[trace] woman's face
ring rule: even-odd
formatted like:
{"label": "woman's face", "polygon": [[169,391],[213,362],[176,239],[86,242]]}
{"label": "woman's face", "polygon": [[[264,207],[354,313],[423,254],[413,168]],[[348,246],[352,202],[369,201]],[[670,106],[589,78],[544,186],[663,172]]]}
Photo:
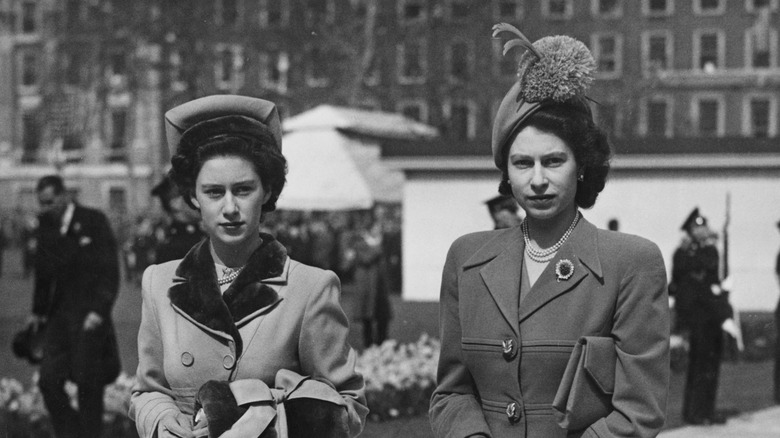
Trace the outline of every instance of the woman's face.
{"label": "woman's face", "polygon": [[195,185],[195,198],[193,202],[200,210],[203,227],[214,243],[220,243],[226,245],[240,245],[258,238],[262,211],[262,207],[269,198],[271,193],[265,191],[260,177],[251,162],[239,156],[229,155],[210,158],[203,165],[197,177]]}
{"label": "woman's face", "polygon": [[539,220],[552,219],[571,211],[575,206],[578,168],[573,152],[562,139],[555,135],[540,131],[530,125],[520,131],[511,145],[508,154],[507,174],[515,198],[526,213],[528,217]]}

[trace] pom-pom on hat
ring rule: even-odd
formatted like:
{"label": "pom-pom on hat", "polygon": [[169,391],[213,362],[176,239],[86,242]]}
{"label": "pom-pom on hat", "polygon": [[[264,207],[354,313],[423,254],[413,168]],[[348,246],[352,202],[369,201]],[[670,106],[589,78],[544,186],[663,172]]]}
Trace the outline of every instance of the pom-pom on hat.
{"label": "pom-pom on hat", "polygon": [[500,23],[493,26],[493,38],[504,32],[509,32],[517,36],[504,44],[504,56],[515,47],[526,49],[519,62],[517,81],[505,96],[497,112],[493,127],[492,148],[495,164],[499,169],[503,169],[505,157],[503,151],[506,143],[524,121],[538,110],[548,105],[567,104],[579,109],[592,118],[590,109],[585,93],[592,82],[596,64],[590,52],[584,43],[567,36],[551,36],[542,38],[532,44],[515,26],[504,23]]}
{"label": "pom-pom on hat", "polygon": [[281,153],[282,135],[281,120],[275,104],[264,99],[235,95],[212,95],[187,102],[166,112],[165,117],[166,136],[171,155],[175,155],[181,145],[185,147],[218,135],[229,134],[265,139],[273,147]]}

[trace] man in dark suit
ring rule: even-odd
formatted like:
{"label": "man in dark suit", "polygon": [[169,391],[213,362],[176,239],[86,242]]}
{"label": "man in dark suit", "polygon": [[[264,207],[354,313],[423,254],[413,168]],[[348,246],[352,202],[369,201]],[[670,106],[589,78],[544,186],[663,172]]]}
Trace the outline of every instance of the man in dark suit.
{"label": "man in dark suit", "polygon": [[158,264],[173,260],[182,259],[193,246],[202,240],[204,234],[200,228],[198,212],[187,206],[183,198],[173,182],[166,176],[158,185],[153,188],[151,194],[159,199],[162,207],[168,217],[162,240],[156,243],[155,250],[154,262]]}
{"label": "man in dark suit", "polygon": [[715,410],[720,364],[723,352],[723,330],[736,339],[739,335],[733,316],[733,310],[730,304],[728,287],[721,282],[719,272],[720,259],[714,234],[708,226],[707,221],[696,207],[687,218],[681,228],[686,234],[681,245],[676,251],[673,258],[672,278],[669,287],[669,295],[675,298],[678,328],[688,334],[690,346],[687,376],[683,405],[683,420],[691,424],[725,423],[726,419],[725,413]]}
{"label": "man in dark suit", "polygon": [[[111,317],[111,312],[118,290],[118,265],[116,241],[105,215],[99,211],[79,206],[69,199],[61,177],[53,175],[40,178],[36,190],[41,209],[37,234],[38,248],[35,260],[35,282],[32,323],[46,323],[46,338],[40,372],[39,386],[56,435],[60,438],[101,436],[104,386],[116,379],[120,369],[117,345]],[[78,387],[78,411],[72,408],[64,388],[65,380],[74,382]]]}

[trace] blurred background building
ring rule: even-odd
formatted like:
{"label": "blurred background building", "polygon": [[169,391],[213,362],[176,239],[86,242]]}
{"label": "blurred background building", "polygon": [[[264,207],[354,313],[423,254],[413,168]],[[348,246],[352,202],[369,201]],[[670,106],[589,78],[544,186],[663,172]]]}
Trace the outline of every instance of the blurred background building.
{"label": "blurred background building", "polygon": [[5,193],[0,209],[34,209],[34,181],[46,172],[61,171],[83,203],[103,208],[113,216],[116,224],[151,207],[149,190],[169,161],[161,125],[163,111],[192,98],[215,93],[239,93],[277,101],[285,118],[324,104],[400,113],[439,129],[439,140],[381,142],[384,163],[404,171],[404,297],[435,301],[446,247],[458,234],[491,227],[481,202],[495,194],[499,178],[489,156],[491,122],[502,96],[515,80],[517,56],[502,57],[502,40],[490,38],[491,25],[503,21],[517,25],[531,40],[562,32],[584,41],[594,53],[599,72],[591,93],[597,118],[610,133],[616,152],[612,179],[595,208],[584,214],[601,228],[617,217],[623,230],[656,240],[669,259],[679,239],[678,226],[695,205],[718,227],[724,222],[726,192],[732,194],[732,269],[746,293],[736,295],[737,305],[747,309],[773,306],[776,287],[771,270],[777,248],[774,225],[780,215],[780,146],[778,142],[780,80],[778,0],[77,0],[0,0],[0,192]]}

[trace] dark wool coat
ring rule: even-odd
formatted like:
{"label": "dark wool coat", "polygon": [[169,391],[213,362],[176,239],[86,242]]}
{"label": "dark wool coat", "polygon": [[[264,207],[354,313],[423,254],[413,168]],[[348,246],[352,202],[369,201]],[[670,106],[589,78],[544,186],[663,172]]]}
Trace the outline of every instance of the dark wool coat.
{"label": "dark wool coat", "polygon": [[[521,227],[470,234],[455,240],[448,254],[442,278],[440,319],[442,343],[438,374],[438,385],[432,397],[430,417],[436,437],[465,437],[479,432],[492,437],[522,437],[545,438],[575,436],[600,437],[654,437],[664,424],[669,377],[669,312],[664,263],[657,245],[639,237],[597,229],[583,218],[526,296],[522,304],[518,304],[524,249]],[[574,344],[582,336],[608,336],[614,339],[617,352],[613,411],[584,430],[567,432],[556,424],[551,406]],[[555,271],[556,262],[568,259],[574,266],[572,278],[558,281]]]}
{"label": "dark wool coat", "polygon": [[[84,383],[90,383],[97,379],[105,385],[116,378],[120,370],[119,355],[111,317],[112,310],[118,291],[119,275],[117,245],[111,228],[104,214],[96,210],[76,205],[71,222],[65,235],[60,235],[60,219],[41,215],[37,235],[37,250],[35,262],[35,280],[33,306],[33,314],[48,317],[45,351],[41,372],[42,378],[51,379],[65,378]],[[86,334],[81,327],[88,312],[95,312],[103,317],[103,324]],[[76,344],[86,349],[75,348]]]}
{"label": "dark wool coat", "polygon": [[350,436],[356,436],[362,429],[367,413],[362,376],[355,372],[356,355],[347,342],[348,322],[339,302],[339,282],[335,274],[290,260],[283,246],[270,235],[262,234],[263,243],[250,258],[245,268],[222,296],[218,287],[214,263],[207,239],[196,245],[183,260],[150,266],[144,273],[142,319],[138,337],[139,363],[131,399],[130,416],[135,420],[139,437],[154,437],[159,420],[174,411],[192,414],[196,395],[201,386],[209,380],[228,381],[257,378],[272,388],[277,371],[284,369],[330,382],[346,402]]}

